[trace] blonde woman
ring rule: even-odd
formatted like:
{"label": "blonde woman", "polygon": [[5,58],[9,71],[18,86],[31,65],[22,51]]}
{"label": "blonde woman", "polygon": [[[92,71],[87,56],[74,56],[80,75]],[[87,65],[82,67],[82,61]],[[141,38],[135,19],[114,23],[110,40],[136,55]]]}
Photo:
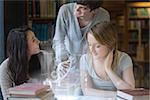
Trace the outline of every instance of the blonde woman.
{"label": "blonde woman", "polygon": [[117,33],[116,29],[112,23],[108,22],[104,22],[97,24],[91,28],[91,29],[87,34],[87,40],[89,48],[89,52],[81,57],[80,62],[81,83],[81,87],[84,95],[106,96],[115,96],[116,94],[115,90],[120,89],[133,89],[135,86],[135,82],[133,72],[133,66],[131,58],[124,52],[117,50]]}

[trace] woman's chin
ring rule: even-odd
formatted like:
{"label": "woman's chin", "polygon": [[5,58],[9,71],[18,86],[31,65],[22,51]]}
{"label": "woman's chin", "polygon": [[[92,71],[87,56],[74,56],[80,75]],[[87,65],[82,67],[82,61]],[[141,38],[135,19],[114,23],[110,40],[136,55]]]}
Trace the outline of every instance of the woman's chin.
{"label": "woman's chin", "polygon": [[37,53],[35,54],[40,53],[40,49],[39,48],[36,52]]}
{"label": "woman's chin", "polygon": [[96,60],[97,59],[101,59],[103,57],[98,56],[94,56],[92,57]]}
{"label": "woman's chin", "polygon": [[96,56],[93,56],[94,59],[98,59],[100,57]]}
{"label": "woman's chin", "polygon": [[36,54],[40,53],[40,49],[36,50],[33,54],[33,55]]}

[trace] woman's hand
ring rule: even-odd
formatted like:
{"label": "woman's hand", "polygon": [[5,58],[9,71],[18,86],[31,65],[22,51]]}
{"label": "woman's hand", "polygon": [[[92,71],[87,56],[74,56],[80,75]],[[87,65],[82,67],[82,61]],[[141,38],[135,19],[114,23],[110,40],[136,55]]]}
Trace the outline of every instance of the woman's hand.
{"label": "woman's hand", "polygon": [[112,67],[113,57],[113,50],[110,52],[109,53],[105,60],[104,65],[105,70],[108,74],[108,71],[112,71]]}

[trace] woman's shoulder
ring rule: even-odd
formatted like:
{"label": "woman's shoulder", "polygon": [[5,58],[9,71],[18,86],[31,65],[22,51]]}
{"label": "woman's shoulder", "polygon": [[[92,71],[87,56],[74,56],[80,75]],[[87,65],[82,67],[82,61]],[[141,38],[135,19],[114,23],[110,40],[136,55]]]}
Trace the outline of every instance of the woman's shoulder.
{"label": "woman's shoulder", "polygon": [[124,52],[118,51],[118,55],[119,61],[118,59],[119,63],[118,63],[120,67],[120,68],[124,70],[129,67],[132,67],[133,65],[131,57],[126,53]]}
{"label": "woman's shoulder", "polygon": [[0,76],[4,76],[8,73],[5,72],[8,72],[8,63],[9,59],[8,58],[2,62],[0,66]]}
{"label": "woman's shoulder", "polygon": [[6,68],[8,64],[8,60],[10,60],[8,58],[6,59],[1,63],[0,68],[1,69]]}
{"label": "woman's shoulder", "polygon": [[131,58],[126,52],[118,51],[117,51],[120,59],[122,60],[125,59],[131,59]]}

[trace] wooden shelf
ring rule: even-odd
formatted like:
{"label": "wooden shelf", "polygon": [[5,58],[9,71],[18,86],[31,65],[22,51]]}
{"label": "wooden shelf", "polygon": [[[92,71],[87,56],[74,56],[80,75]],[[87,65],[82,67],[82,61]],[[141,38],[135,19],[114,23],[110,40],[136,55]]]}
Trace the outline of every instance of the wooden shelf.
{"label": "wooden shelf", "polygon": [[145,20],[150,19],[150,16],[139,16],[141,17],[137,16],[131,16],[133,17],[129,16],[129,20],[143,20],[147,19]]}
{"label": "wooden shelf", "polygon": [[[149,55],[149,30],[150,23],[148,23],[150,19],[150,16],[145,15],[137,16],[140,15],[134,12],[135,10],[136,12],[138,8],[139,9],[145,9],[150,8],[150,2],[140,2],[136,3],[132,2],[133,3],[128,3],[127,5],[125,17],[126,17],[126,36],[126,41],[125,41],[127,49],[128,54],[130,55],[133,60],[134,69],[134,73],[136,77],[135,76],[136,82],[136,87],[148,87],[149,82],[147,82],[148,76],[145,76],[145,73],[150,73],[147,70],[150,61],[149,60],[148,54]],[[139,10],[137,11],[141,11]],[[134,11],[132,12],[130,11]],[[133,17],[132,15],[133,13]],[[140,79],[139,77],[140,75]],[[142,73],[139,73],[140,72]],[[144,76],[146,77],[143,77]],[[138,84],[139,83],[141,84]]]}
{"label": "wooden shelf", "polygon": [[146,7],[150,7],[150,2],[133,2],[135,3],[130,3],[129,2],[128,7],[143,7],[141,8]]}
{"label": "wooden shelf", "polygon": [[133,32],[134,31],[138,31],[138,29],[134,28],[136,29],[128,29],[128,31]]}
{"label": "wooden shelf", "polygon": [[38,18],[28,18],[28,20],[35,21],[51,21],[55,19],[55,17],[45,18],[40,18],[36,17]]}
{"label": "wooden shelf", "polygon": [[[149,28],[150,24],[148,23],[150,19],[150,11],[149,13],[150,6],[150,2],[132,2],[127,4],[126,13],[126,29],[127,35],[126,37],[128,41],[127,42],[129,43],[126,43],[129,55],[132,57],[134,66],[134,72],[136,84],[136,87],[144,87],[149,88],[149,70],[147,70],[149,67],[149,56],[148,58],[149,52]],[[146,10],[146,14],[145,12]]]}
{"label": "wooden shelf", "polygon": [[133,58],[133,60],[135,63],[139,65],[139,64],[142,65],[143,68],[143,64],[149,64],[150,62],[149,60],[139,60],[135,58]]}
{"label": "wooden shelf", "polygon": [[[129,32],[133,32],[133,31],[137,32],[139,30],[135,28],[136,29],[128,29]],[[149,28],[147,27],[143,28],[140,29],[144,30],[149,30]]]}
{"label": "wooden shelf", "polygon": [[[138,40],[130,40],[129,43],[138,43]],[[143,40],[140,42],[145,43],[150,42],[147,40]]]}
{"label": "wooden shelf", "polygon": [[27,23],[29,27],[33,29],[33,31],[37,34],[35,34],[37,38],[41,41],[46,41],[51,37],[53,38],[54,27],[56,19],[57,9],[58,11],[58,5],[59,7],[57,0],[25,0],[26,2],[26,9]]}

